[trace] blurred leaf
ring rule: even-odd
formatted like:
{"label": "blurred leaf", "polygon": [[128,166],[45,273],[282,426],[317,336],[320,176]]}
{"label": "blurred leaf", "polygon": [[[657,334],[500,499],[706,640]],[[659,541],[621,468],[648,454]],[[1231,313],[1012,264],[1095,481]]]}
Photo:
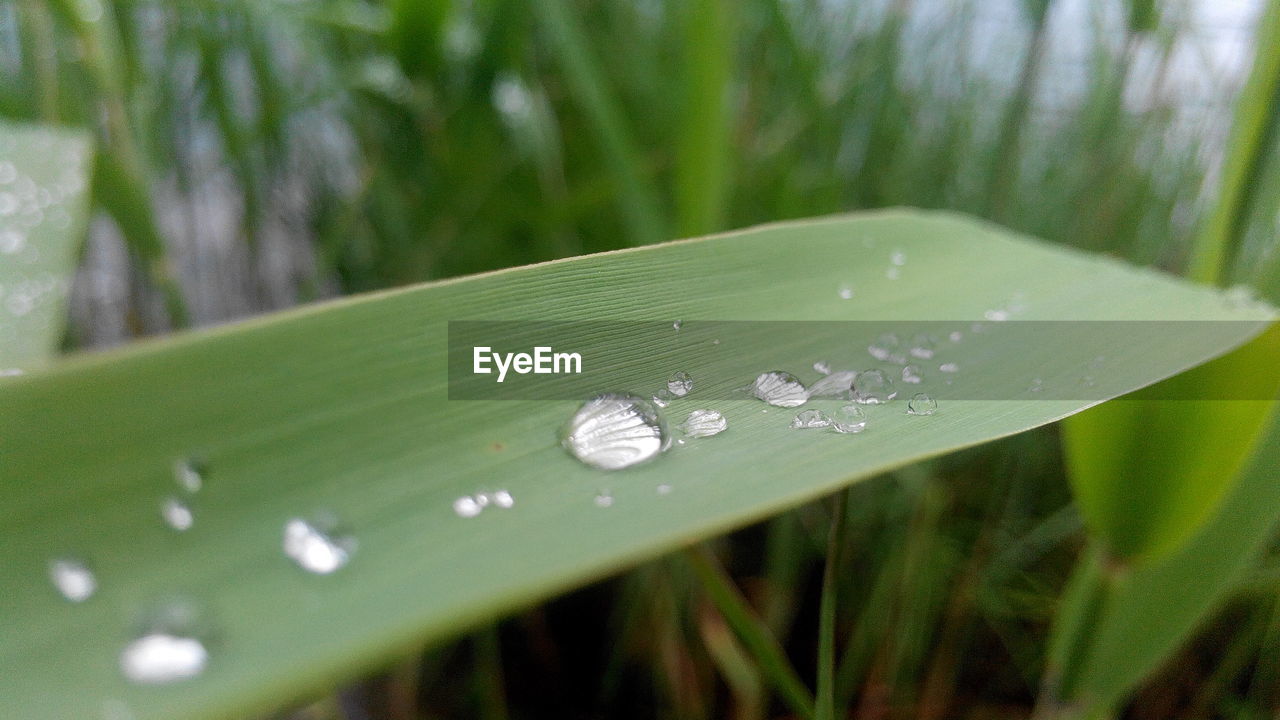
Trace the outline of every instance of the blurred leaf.
{"label": "blurred leaf", "polygon": [[64,331],[67,301],[87,221],[88,173],[92,163],[92,141],[86,132],[48,127],[0,123],[0,370],[31,367],[56,355]]}
{"label": "blurred leaf", "polygon": [[683,10],[684,70],[681,119],[677,137],[675,186],[679,234],[687,236],[722,230],[726,202],[730,185],[729,169],[732,134],[736,115],[731,96],[736,50],[737,0],[700,0],[688,4]]}
{"label": "blurred leaf", "polygon": [[1247,346],[1217,360],[1148,389],[1091,410],[1065,422],[1065,441],[1069,474],[1078,505],[1091,531],[1097,534],[1114,556],[1143,563],[1172,551],[1210,517],[1237,477],[1237,472],[1256,445],[1257,434],[1271,407],[1266,401],[1180,400],[1159,399],[1204,397],[1221,398],[1268,397],[1280,389],[1280,328],[1273,328]]}
{"label": "blurred leaf", "polygon": [[[0,716],[31,718],[89,717],[125,707],[134,718],[222,717],[268,710],[396,655],[557,591],[837,490],[858,478],[1048,423],[1097,401],[1008,396],[1008,383],[1024,374],[1071,375],[1114,340],[1080,338],[1045,358],[1030,354],[1011,329],[973,333],[944,354],[968,369],[979,398],[948,400],[928,419],[904,414],[901,401],[871,408],[870,428],[858,436],[787,430],[793,413],[743,398],[716,402],[731,426],[723,435],[679,446],[653,463],[606,475],[575,462],[556,444],[556,432],[578,403],[448,401],[446,337],[449,319],[685,320],[685,330],[660,337],[692,343],[698,320],[970,320],[1024,288],[1027,320],[1218,319],[1264,320],[1271,314],[1230,308],[1217,293],[1120,264],[1031,242],[989,225],[945,214],[896,211],[767,227],[709,238],[520,268],[338,302],[75,360],[0,385],[0,521],[8,530],[0,554]],[[818,356],[866,364],[861,344],[842,322],[807,326],[801,343],[771,343],[777,332],[753,323],[741,344],[689,344],[690,368],[704,383],[668,409],[671,420],[773,366],[804,371]],[[118,672],[119,653],[146,609],[174,594],[190,597],[210,618],[209,665],[200,678],[170,687],[131,686]],[[360,543],[351,563],[329,577],[303,573],[281,551],[281,530],[289,518],[333,511]],[[1134,377],[1120,391],[1179,372],[1249,338],[1258,322],[1233,322],[1214,344],[1189,342],[1155,352],[1136,339],[1127,355]],[[205,461],[204,487],[193,499],[194,527],[177,535],[158,518],[161,501],[175,489],[172,464],[194,453]],[[83,555],[97,572],[100,591],[82,605],[61,601],[46,577],[48,561],[67,553]],[[620,344],[641,391],[669,377],[671,356],[655,337]],[[516,506],[462,520],[451,510],[455,498],[496,486],[512,492]],[[897,281],[883,273],[892,250],[911,258]],[[859,288],[857,301],[842,300],[835,290],[846,281]],[[593,502],[602,487],[614,495],[611,509]]]}

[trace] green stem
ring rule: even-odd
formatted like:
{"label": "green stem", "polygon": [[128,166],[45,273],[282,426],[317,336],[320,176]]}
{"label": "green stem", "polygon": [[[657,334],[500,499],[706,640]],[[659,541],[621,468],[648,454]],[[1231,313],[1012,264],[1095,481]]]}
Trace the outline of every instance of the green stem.
{"label": "green stem", "polygon": [[836,494],[823,575],[823,588],[820,602],[817,674],[817,696],[815,710],[815,720],[835,720],[834,698],[835,678],[835,648],[838,572],[840,552],[844,541],[849,490],[842,490]]}
{"label": "green stem", "polygon": [[763,621],[755,613],[711,552],[704,547],[686,550],[686,556],[707,595],[748,652],[759,665],[762,674],[793,712],[805,719],[814,719],[814,698],[787,658],[784,651]]}
{"label": "green stem", "polygon": [[1193,247],[1188,273],[1191,278],[1207,283],[1222,284],[1228,280],[1231,267],[1242,238],[1247,211],[1252,201],[1257,178],[1264,165],[1276,131],[1277,114],[1275,107],[1280,98],[1280,0],[1270,0],[1258,22],[1253,68],[1237,102],[1234,123],[1227,149],[1217,201]]}

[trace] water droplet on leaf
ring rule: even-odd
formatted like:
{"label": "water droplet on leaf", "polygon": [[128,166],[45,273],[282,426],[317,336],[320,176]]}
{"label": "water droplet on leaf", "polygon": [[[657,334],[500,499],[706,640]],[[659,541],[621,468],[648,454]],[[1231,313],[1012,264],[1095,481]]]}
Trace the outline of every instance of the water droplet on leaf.
{"label": "water droplet on leaf", "polygon": [[655,457],[669,445],[669,439],[665,425],[653,404],[637,396],[625,393],[606,393],[596,396],[581,406],[562,431],[562,445],[576,458],[587,465],[604,470],[616,470],[632,466]]}
{"label": "water droplet on leaf", "polygon": [[75,603],[83,602],[91,597],[96,592],[97,586],[96,577],[83,561],[72,558],[61,558],[50,562],[49,567],[50,579],[60,594],[66,599]]}
{"label": "water droplet on leaf", "polygon": [[863,410],[857,404],[846,404],[836,411],[832,420],[832,426],[835,431],[847,434],[856,434],[866,429],[867,419]]}
{"label": "water droplet on leaf", "polygon": [[923,393],[917,393],[908,401],[908,414],[920,416],[924,416],[933,415],[937,409],[937,402],[930,395]]}
{"label": "water droplet on leaf", "polygon": [[330,519],[319,519],[310,521],[299,518],[292,518],[285,523],[283,535],[283,547],[285,554],[304,570],[317,574],[330,574],[346,565],[355,549],[355,540],[351,536],[339,533],[335,530],[336,523]]}
{"label": "water droplet on leaf", "polygon": [[826,414],[819,410],[810,409],[801,411],[797,414],[791,423],[789,428],[796,429],[815,429],[829,427],[831,424],[831,420]]}
{"label": "water droplet on leaf", "polygon": [[771,371],[760,374],[755,380],[750,389],[753,396],[771,405],[781,407],[794,407],[804,404],[809,398],[808,392],[802,383],[795,377],[789,373],[782,371]]}
{"label": "water droplet on leaf", "polygon": [[671,376],[667,382],[667,389],[673,396],[682,397],[689,393],[693,386],[693,381],[689,373],[682,371],[678,371]]}
{"label": "water droplet on leaf", "polygon": [[871,369],[858,374],[853,386],[855,399],[857,403],[869,405],[887,403],[897,395],[892,382],[880,369]]}
{"label": "water droplet on leaf", "polygon": [[690,413],[685,422],[680,425],[680,429],[687,437],[694,438],[711,437],[727,429],[727,421],[720,412],[714,410],[700,409]]}

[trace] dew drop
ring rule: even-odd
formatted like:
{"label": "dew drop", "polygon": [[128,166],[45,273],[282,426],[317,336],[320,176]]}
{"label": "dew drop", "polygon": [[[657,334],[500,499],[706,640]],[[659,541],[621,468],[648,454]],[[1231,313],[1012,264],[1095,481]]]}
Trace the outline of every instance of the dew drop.
{"label": "dew drop", "polygon": [[907,365],[902,368],[901,374],[901,378],[904,383],[913,384],[920,384],[923,379],[919,366],[915,365]]}
{"label": "dew drop", "polygon": [[612,506],[614,502],[614,498],[611,492],[607,490],[602,490],[594,497],[594,502],[597,507],[603,508],[607,508]]}
{"label": "dew drop", "polygon": [[94,574],[83,561],[73,558],[61,558],[49,562],[49,576],[56,589],[67,600],[74,603],[80,603],[92,597],[97,588],[97,582]]}
{"label": "dew drop", "polygon": [[857,404],[847,404],[836,411],[832,421],[832,426],[835,431],[847,434],[855,434],[863,431],[866,427],[867,419],[863,410]]}
{"label": "dew drop", "polygon": [[174,461],[173,470],[174,478],[179,487],[189,493],[197,493],[203,486],[203,478],[205,470],[202,462],[192,458],[185,458]]}
{"label": "dew drop", "polygon": [[506,490],[499,490],[492,493],[491,496],[494,504],[500,508],[508,509],[514,506],[514,499],[510,492]]}
{"label": "dew drop", "polygon": [[756,378],[750,389],[753,396],[771,405],[781,407],[794,407],[804,404],[809,399],[809,393],[801,382],[791,374],[783,371],[770,371],[761,374]]}
{"label": "dew drop", "polygon": [[174,530],[181,532],[190,529],[194,522],[194,515],[189,506],[177,498],[171,497],[165,500],[161,507],[161,515],[165,523]]}
{"label": "dew drop", "polygon": [[705,409],[700,409],[692,411],[685,421],[680,425],[680,429],[688,438],[698,438],[714,436],[727,429],[727,421],[719,411]]}
{"label": "dew drop", "polygon": [[471,518],[480,514],[484,507],[474,496],[468,495],[459,497],[455,500],[452,507],[456,515],[462,518]]}
{"label": "dew drop", "polygon": [[870,405],[887,403],[894,398],[897,394],[893,387],[892,381],[880,369],[871,369],[858,374],[857,378],[853,385],[855,401],[861,404]]}
{"label": "dew drop", "polygon": [[854,292],[852,287],[848,285],[842,285],[838,290],[838,297],[843,300],[848,300],[852,299]]}
{"label": "dew drop", "polygon": [[838,371],[822,377],[809,388],[809,397],[828,397],[844,395],[850,391],[855,381],[857,373],[853,371]]}
{"label": "dew drop", "polygon": [[329,574],[341,568],[347,564],[355,548],[355,541],[351,536],[338,533],[333,527],[337,524],[330,519],[311,521],[293,517],[284,524],[283,541],[283,548],[286,555],[290,558],[302,569],[315,574]]}
{"label": "dew drop", "polygon": [[664,408],[668,407],[671,401],[674,400],[674,396],[668,389],[663,389],[651,397],[651,400],[654,405],[659,408]]}
{"label": "dew drop", "polygon": [[923,416],[933,415],[937,409],[937,401],[929,395],[925,393],[917,393],[909,400],[907,412],[912,415]]}
{"label": "dew drop", "polygon": [[790,428],[795,429],[814,429],[823,428],[831,426],[831,420],[826,414],[819,410],[810,409],[801,411],[797,414],[790,424]]}
{"label": "dew drop", "polygon": [[692,389],[693,385],[693,381],[689,373],[682,371],[678,371],[671,376],[667,382],[667,389],[673,396],[682,397],[689,393]]}
{"label": "dew drop", "polygon": [[822,361],[818,361],[813,364],[813,369],[817,372],[824,375],[829,375],[832,371],[830,365],[826,362]]}
{"label": "dew drop", "polygon": [[955,362],[947,362],[939,365],[939,371],[946,373],[958,373],[961,367]]}
{"label": "dew drop", "polygon": [[623,393],[605,393],[596,396],[581,406],[561,432],[562,446],[584,464],[603,470],[616,470],[632,466],[651,459],[667,448],[669,439],[665,424],[652,403],[634,395]]}

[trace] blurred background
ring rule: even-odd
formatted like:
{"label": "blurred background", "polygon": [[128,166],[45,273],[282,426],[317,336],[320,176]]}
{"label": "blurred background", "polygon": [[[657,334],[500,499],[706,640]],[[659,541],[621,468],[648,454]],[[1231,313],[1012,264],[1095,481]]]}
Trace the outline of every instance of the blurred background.
{"label": "blurred background", "polygon": [[[73,290],[68,348],[102,347],[173,329],[214,324],[321,298],[785,219],[895,205],[957,209],[1048,239],[1181,273],[1218,188],[1240,91],[1263,47],[1253,40],[1268,0],[368,0],[12,0],[0,3],[0,117],[88,127],[98,136],[93,218]],[[1036,699],[1048,620],[1082,540],[1052,427],[864,483],[854,492],[840,623],[848,632],[838,691],[852,718],[1026,718]],[[402,663],[292,713],[295,718],[544,717],[776,718],[787,714],[713,608],[682,555],[577,592]],[[1227,607],[1145,687],[1124,712],[1129,718],[1280,718],[1280,566],[1276,552]],[[727,569],[806,677],[812,676],[818,583],[829,517],[815,505],[714,542],[703,551]],[[1280,301],[1280,164],[1272,106],[1261,146],[1253,150],[1231,277]]]}

